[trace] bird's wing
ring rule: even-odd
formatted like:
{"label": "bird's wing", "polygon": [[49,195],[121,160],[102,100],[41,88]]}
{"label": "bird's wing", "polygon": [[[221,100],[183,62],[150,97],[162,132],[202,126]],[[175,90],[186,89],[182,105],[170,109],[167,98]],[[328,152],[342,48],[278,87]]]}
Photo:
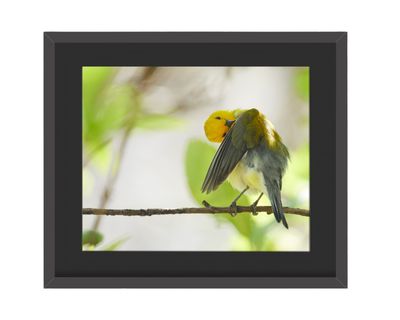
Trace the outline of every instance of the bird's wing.
{"label": "bird's wing", "polygon": [[254,115],[247,112],[245,112],[238,118],[227,133],[216,153],[211,163],[202,186],[202,192],[208,193],[216,189],[230,174],[244,155],[248,149],[252,148],[256,145],[255,140],[259,141],[262,131],[255,126],[254,121],[256,120]]}

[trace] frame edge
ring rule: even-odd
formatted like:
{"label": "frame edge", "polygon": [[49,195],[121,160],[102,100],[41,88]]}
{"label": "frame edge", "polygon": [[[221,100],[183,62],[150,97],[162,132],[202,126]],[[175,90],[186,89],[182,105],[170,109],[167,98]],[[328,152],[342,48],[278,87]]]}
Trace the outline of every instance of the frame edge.
{"label": "frame edge", "polygon": [[55,147],[55,41],[46,33],[44,33],[44,122],[44,288],[51,287],[55,279],[55,200],[55,155],[54,151]]}
{"label": "frame edge", "polygon": [[[288,277],[282,278],[219,278],[151,277],[147,278],[123,277],[102,278],[90,277],[58,277],[55,273],[55,156],[55,60],[56,43],[73,42],[85,42],[85,37],[90,37],[98,34],[104,41],[108,37],[112,37],[114,33],[84,33],[83,37],[74,37],[79,33],[44,32],[44,192],[44,288],[347,288],[347,36],[347,32],[333,33],[311,33],[319,37],[330,34],[324,41],[319,41],[314,38],[313,42],[328,42],[336,44],[336,186],[336,277],[323,278],[315,277],[293,278]],[[242,35],[240,33],[217,33],[232,36]],[[166,37],[161,42],[175,42],[170,38]],[[175,33],[162,33],[166,35],[175,36]],[[188,37],[193,33],[188,32],[184,35]],[[267,37],[264,42],[273,41]],[[206,33],[196,33],[208,36],[211,35]],[[292,36],[297,33],[286,33]],[[124,41],[135,41],[131,38]],[[251,38],[244,42],[250,43]],[[182,38],[180,42],[187,42]],[[127,32],[125,36],[130,36]],[[264,34],[259,32],[259,36]],[[140,38],[135,40],[140,42]]]}
{"label": "frame edge", "polygon": [[348,287],[348,256],[347,240],[348,236],[347,217],[347,131],[347,33],[343,32],[336,41],[336,274],[337,280],[341,285],[343,289]]}
{"label": "frame edge", "polygon": [[257,277],[55,277],[47,283],[47,288],[344,288],[343,283],[336,278],[332,277],[277,277],[273,278]]}
{"label": "frame edge", "polygon": [[150,43],[154,42],[163,43],[283,43],[287,42],[298,43],[334,43],[345,33],[341,32],[230,32],[173,32],[170,31],[166,32],[44,32],[48,37],[54,41],[60,43]]}

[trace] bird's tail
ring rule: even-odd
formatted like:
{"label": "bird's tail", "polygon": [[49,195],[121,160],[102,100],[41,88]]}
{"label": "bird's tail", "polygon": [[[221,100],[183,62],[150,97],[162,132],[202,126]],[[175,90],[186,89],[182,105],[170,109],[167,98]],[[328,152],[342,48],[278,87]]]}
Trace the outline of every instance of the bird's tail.
{"label": "bird's tail", "polygon": [[280,189],[275,181],[266,184],[267,189],[269,198],[270,200],[274,215],[278,223],[282,221],[282,223],[288,230],[288,225],[285,217],[281,200],[281,196]]}

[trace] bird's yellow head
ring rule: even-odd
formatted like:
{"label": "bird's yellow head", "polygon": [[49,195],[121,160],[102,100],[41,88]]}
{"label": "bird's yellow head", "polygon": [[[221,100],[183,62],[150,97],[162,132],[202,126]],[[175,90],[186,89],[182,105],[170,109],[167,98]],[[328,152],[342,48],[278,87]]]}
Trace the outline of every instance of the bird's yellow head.
{"label": "bird's yellow head", "polygon": [[209,141],[214,142],[222,142],[224,138],[230,127],[236,119],[233,111],[220,110],[213,113],[207,119],[204,124],[204,130],[207,137]]}

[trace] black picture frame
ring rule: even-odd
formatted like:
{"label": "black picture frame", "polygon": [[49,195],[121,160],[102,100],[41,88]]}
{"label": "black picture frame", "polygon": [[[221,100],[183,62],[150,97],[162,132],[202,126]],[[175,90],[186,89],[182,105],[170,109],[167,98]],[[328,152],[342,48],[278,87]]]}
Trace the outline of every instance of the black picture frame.
{"label": "black picture frame", "polygon": [[[307,288],[318,287],[347,288],[347,32],[257,32],[167,33],[44,32],[44,39],[44,195],[44,288],[77,287],[133,287],[192,287]],[[90,65],[129,66],[310,66],[310,149],[311,189],[310,252],[83,252],[81,245],[82,219],[82,113],[81,106],[82,96],[81,67]]]}

